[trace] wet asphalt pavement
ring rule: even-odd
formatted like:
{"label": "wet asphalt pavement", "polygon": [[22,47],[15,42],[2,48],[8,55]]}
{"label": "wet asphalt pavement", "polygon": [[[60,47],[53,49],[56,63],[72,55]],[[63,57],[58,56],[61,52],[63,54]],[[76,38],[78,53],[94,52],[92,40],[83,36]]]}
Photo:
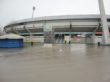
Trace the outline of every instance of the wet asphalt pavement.
{"label": "wet asphalt pavement", "polygon": [[54,45],[53,48],[44,48],[43,45],[36,46],[19,49],[0,49],[0,82],[110,82],[110,47],[108,46],[99,47],[90,45],[80,44],[73,44],[71,45]]}

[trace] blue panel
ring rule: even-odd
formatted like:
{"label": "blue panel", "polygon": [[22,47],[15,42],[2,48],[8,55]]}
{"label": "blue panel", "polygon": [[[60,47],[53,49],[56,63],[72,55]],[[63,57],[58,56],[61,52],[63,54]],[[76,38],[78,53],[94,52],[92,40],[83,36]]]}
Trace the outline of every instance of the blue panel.
{"label": "blue panel", "polygon": [[23,39],[0,39],[0,48],[18,48],[23,47]]}

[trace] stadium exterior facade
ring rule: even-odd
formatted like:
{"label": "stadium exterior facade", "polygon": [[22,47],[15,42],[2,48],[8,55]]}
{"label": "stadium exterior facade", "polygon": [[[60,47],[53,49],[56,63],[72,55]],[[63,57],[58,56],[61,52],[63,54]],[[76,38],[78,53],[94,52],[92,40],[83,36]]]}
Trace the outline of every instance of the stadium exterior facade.
{"label": "stadium exterior facade", "polygon": [[[31,40],[33,39],[32,36],[35,35],[33,36],[38,35],[36,36],[42,35],[42,37],[44,33],[44,40],[42,40],[46,43],[53,43],[51,42],[57,43],[61,42],[62,43],[69,41],[70,42],[75,41],[76,38],[76,42],[87,43],[101,43],[105,45],[110,45],[110,28],[110,16],[106,16],[103,0],[98,0],[99,5],[100,15],[79,15],[59,16],[47,17],[35,18],[34,20],[32,16],[32,19],[27,19],[19,21],[14,22],[8,25],[4,28],[7,33],[9,32],[13,32],[23,34],[29,34],[31,38],[29,39]],[[96,37],[97,34],[102,36],[103,34],[103,37],[100,37],[100,39]],[[39,39],[37,37],[35,38]],[[67,35],[69,36],[66,36]]]}
{"label": "stadium exterior facade", "polygon": [[[6,33],[15,33],[25,36],[29,37],[30,36],[35,38],[38,39],[37,37],[42,37],[43,39],[44,30],[45,26],[49,26],[52,27],[54,34],[54,38],[56,39],[61,38],[59,39],[63,38],[63,40],[65,36],[71,36],[71,38],[73,38],[72,42],[91,43],[95,43],[99,42],[103,43],[103,31],[102,27],[101,16],[99,15],[67,15],[65,16],[50,16],[35,18],[26,19],[13,22],[9,24],[4,27]],[[110,31],[110,16],[105,16],[107,17],[107,21],[109,28]]]}

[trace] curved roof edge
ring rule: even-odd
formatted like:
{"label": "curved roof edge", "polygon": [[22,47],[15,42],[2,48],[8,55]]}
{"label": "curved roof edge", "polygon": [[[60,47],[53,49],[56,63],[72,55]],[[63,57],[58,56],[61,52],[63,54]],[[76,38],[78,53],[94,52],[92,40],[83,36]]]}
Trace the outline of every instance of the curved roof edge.
{"label": "curved roof edge", "polygon": [[[51,16],[37,17],[33,18],[23,19],[16,21],[10,23],[5,26],[5,27],[9,25],[21,23],[29,22],[40,21],[53,20],[58,20],[71,19],[97,19],[101,18],[100,15],[97,15],[94,14],[90,15],[63,15],[55,16]],[[107,18],[110,18],[110,15],[107,15]]]}

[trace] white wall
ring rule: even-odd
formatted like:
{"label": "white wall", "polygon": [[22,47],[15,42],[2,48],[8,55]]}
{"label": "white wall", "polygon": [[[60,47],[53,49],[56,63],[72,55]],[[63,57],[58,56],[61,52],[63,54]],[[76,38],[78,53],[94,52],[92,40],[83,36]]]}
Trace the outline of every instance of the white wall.
{"label": "white wall", "polygon": [[44,36],[33,36],[31,37],[27,36],[24,41],[27,42],[29,41],[38,42],[44,43]]}
{"label": "white wall", "polygon": [[99,43],[98,42],[102,43],[102,36],[95,36],[94,41],[95,44]]}

